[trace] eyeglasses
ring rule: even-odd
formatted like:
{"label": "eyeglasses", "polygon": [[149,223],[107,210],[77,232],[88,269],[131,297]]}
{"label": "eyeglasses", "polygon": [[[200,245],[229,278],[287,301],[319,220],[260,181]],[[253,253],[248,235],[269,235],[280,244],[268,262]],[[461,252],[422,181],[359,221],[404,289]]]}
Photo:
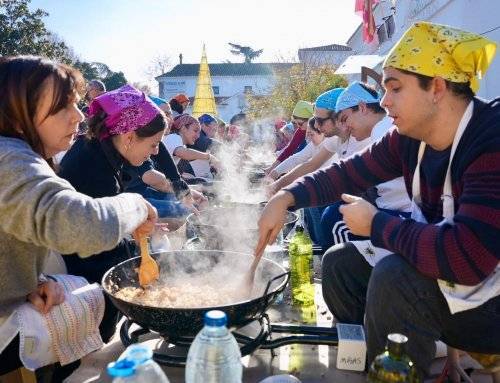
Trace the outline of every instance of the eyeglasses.
{"label": "eyeglasses", "polygon": [[316,123],[320,126],[321,126],[328,120],[332,119],[332,115],[328,115],[330,116],[323,118],[315,116],[314,117],[315,123]]}

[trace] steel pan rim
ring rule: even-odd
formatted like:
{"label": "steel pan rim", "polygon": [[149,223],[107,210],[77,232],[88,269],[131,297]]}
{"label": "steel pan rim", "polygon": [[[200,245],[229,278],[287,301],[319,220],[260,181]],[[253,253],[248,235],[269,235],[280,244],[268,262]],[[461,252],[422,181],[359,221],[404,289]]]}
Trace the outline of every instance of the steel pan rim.
{"label": "steel pan rim", "polygon": [[[132,306],[140,309],[163,310],[171,312],[173,311],[178,312],[195,311],[224,310],[224,308],[232,308],[246,305],[247,304],[254,304],[258,302],[282,291],[285,287],[287,280],[285,276],[276,288],[266,294],[254,298],[241,301],[233,302],[229,304],[218,306],[192,307],[164,307],[144,305],[124,300],[117,297],[110,290],[109,283],[105,283],[106,279],[110,279],[109,275],[120,267],[127,263],[131,264],[140,258],[140,255],[121,262],[106,271],[101,280],[101,285],[105,293],[112,298],[129,306]],[[230,253],[254,257],[250,254],[232,251],[208,250],[181,250],[177,251],[171,251],[160,253],[163,254],[183,252],[190,253],[194,252],[199,253],[212,253],[216,252],[221,253]],[[263,256],[261,262],[263,261],[270,262],[280,269],[280,274],[288,272],[284,268],[276,262]]]}

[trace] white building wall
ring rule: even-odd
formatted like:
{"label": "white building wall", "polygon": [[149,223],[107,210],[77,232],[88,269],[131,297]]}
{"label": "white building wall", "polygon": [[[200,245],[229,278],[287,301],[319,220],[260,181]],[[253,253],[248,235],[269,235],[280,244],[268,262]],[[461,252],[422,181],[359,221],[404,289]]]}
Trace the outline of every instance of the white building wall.
{"label": "white building wall", "polygon": [[[213,87],[219,87],[219,93],[214,96],[219,97],[229,97],[222,105],[217,105],[219,117],[228,122],[234,115],[245,111],[246,105],[244,92],[246,87],[251,87],[252,92],[257,95],[264,95],[268,93],[274,82],[274,76],[212,76],[211,78]],[[159,95],[167,100],[179,93],[184,93],[190,97],[194,97],[196,89],[197,76],[188,76],[184,77],[167,77],[159,79],[160,87]]]}
{"label": "white building wall", "polygon": [[[390,49],[399,39],[406,29],[416,21],[422,20],[449,25],[481,34],[494,28],[500,26],[500,1],[481,0],[399,0],[396,3],[395,24],[395,33],[390,39],[379,46],[373,45],[368,45],[362,41],[362,31],[360,27],[347,43],[357,54],[375,54],[386,55]],[[478,95],[487,99],[500,96],[500,52],[500,48],[485,77],[481,82],[481,86]],[[382,17],[390,15],[392,11],[390,10],[391,2],[385,1],[379,4],[374,11],[374,16],[376,25],[382,24]],[[498,43],[500,40],[500,28],[483,35]],[[380,72],[380,67],[376,69]]]}

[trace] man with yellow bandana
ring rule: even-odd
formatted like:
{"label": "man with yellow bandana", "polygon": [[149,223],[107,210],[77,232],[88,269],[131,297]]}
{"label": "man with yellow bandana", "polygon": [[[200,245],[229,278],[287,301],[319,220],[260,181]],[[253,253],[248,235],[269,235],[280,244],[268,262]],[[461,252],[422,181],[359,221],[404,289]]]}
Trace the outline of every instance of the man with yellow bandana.
{"label": "man with yellow bandana", "polygon": [[[389,133],[367,150],[327,169],[317,171],[276,194],[268,203],[259,221],[260,238],[257,250],[268,241],[273,241],[283,222],[285,209],[331,204],[341,199],[349,203],[342,207],[343,219],[354,234],[370,237],[375,246],[386,248],[394,253],[381,260],[372,270],[345,244],[330,249],[336,256],[336,262],[330,262],[323,275],[338,275],[336,283],[329,283],[324,295],[335,297],[335,305],[328,305],[339,322],[355,323],[365,316],[369,364],[384,348],[387,334],[396,332],[409,336],[408,353],[422,373],[427,371],[435,352],[435,341],[440,339],[451,346],[468,351],[496,354],[500,353],[500,213],[500,99],[485,101],[474,96],[480,82],[495,54],[496,44],[482,36],[442,25],[420,22],[409,28],[384,61],[383,81],[386,92],[381,102],[398,129]],[[389,216],[357,196],[375,184],[389,181],[404,176],[407,191],[412,200],[412,219]]]}

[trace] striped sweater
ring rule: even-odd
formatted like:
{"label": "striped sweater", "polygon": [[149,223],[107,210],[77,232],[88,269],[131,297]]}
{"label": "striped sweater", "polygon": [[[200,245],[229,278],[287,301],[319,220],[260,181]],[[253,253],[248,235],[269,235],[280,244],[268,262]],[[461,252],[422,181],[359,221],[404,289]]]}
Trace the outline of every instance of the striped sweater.
{"label": "striped sweater", "polygon": [[[372,222],[371,237],[373,244],[402,255],[423,274],[429,277],[466,285],[475,285],[485,279],[496,267],[500,258],[500,157],[500,98],[488,103],[476,98],[472,117],[457,148],[451,167],[452,189],[455,205],[454,225],[434,225],[442,220],[442,205],[441,196],[451,148],[439,152],[427,146],[422,160],[420,174],[421,184],[422,211],[430,225],[389,215],[378,211]],[[330,204],[340,199],[342,192],[358,195],[373,185],[403,176],[408,193],[411,198],[411,187],[420,142],[393,131],[365,151],[344,161],[306,176],[286,189],[293,194],[297,208]]]}

